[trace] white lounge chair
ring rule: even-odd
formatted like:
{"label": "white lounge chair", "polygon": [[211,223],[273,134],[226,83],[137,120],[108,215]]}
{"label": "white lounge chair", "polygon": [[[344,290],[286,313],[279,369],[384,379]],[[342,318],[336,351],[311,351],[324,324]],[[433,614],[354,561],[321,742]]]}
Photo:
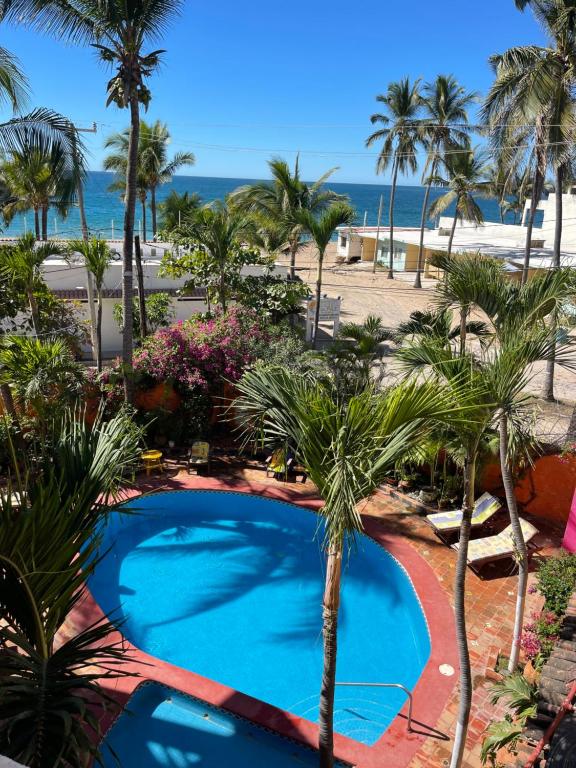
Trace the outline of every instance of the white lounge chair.
{"label": "white lounge chair", "polygon": [[[515,553],[514,541],[511,523],[501,533],[470,541],[468,545],[467,563],[475,571],[488,562],[493,562],[500,559],[513,558]],[[539,532],[536,527],[524,519],[520,518],[521,527],[524,540],[529,549],[533,551],[538,548],[532,545],[533,540]],[[459,541],[451,545],[454,550],[459,550]]]}

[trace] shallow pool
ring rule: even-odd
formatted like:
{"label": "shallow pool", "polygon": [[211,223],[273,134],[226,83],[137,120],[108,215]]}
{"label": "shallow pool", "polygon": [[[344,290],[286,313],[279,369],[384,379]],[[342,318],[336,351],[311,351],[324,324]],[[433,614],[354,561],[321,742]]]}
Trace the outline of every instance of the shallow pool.
{"label": "shallow pool", "polygon": [[[90,580],[89,587],[103,610],[124,618],[123,633],[141,650],[310,720],[317,721],[322,661],[321,612],[324,564],[317,515],[298,507],[252,495],[222,492],[182,491],[156,494],[131,501],[126,505],[133,514],[112,513],[103,532],[103,548],[110,549]],[[395,559],[367,536],[360,536],[346,561],[343,576],[338,648],[338,681],[400,682],[412,690],[431,653],[426,621],[409,578]],[[393,689],[337,688],[335,730],[368,745],[375,743],[404,704],[404,693]]]}
{"label": "shallow pool", "polygon": [[[147,683],[138,688],[128,703],[128,712],[122,714],[106,737],[106,747],[102,750],[105,768],[168,768],[191,768],[198,765],[207,768],[317,768],[318,754],[313,750],[282,737],[191,696],[184,695],[160,684]],[[336,762],[337,768],[345,768],[345,763]]]}

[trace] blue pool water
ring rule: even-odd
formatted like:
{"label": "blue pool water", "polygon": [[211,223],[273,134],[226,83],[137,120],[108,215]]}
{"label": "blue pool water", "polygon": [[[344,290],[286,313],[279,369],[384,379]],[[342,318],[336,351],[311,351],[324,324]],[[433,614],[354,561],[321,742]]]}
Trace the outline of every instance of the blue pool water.
{"label": "blue pool water", "polygon": [[[191,768],[199,765],[205,768],[315,768],[319,761],[315,751],[273,733],[190,696],[186,696],[158,684],[145,684],[137,689],[128,704],[129,712],[122,715],[107,736],[106,743],[117,755],[119,761],[115,761],[108,749],[103,750],[104,768],[169,768]],[[345,768],[345,763],[336,762],[337,768]]]}
{"label": "blue pool water", "polygon": [[[123,632],[133,644],[148,653],[308,719],[317,721],[322,659],[321,612],[324,560],[316,515],[298,507],[250,495],[219,492],[187,491],[161,493],[133,500],[127,505],[134,514],[113,513],[103,532],[103,546],[108,552],[88,584],[101,608],[124,618]],[[338,645],[338,681],[400,682],[413,689],[430,655],[430,642],[425,619],[409,578],[397,561],[368,537],[360,536],[344,567]],[[366,744],[375,743],[404,704],[404,695],[396,689],[337,688],[335,730]]]}

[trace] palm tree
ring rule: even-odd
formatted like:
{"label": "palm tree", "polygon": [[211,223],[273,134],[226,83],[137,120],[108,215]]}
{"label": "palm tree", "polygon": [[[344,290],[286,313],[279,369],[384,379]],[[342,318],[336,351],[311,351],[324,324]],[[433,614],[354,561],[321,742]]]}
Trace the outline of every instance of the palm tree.
{"label": "palm tree", "polygon": [[409,372],[419,376],[428,376],[430,383],[435,382],[438,388],[451,393],[455,407],[465,410],[468,416],[467,421],[452,426],[451,430],[456,437],[464,453],[463,472],[464,487],[462,513],[454,587],[454,603],[460,672],[460,692],[459,707],[450,768],[459,768],[463,758],[471,706],[472,690],[472,677],[467,636],[465,602],[468,543],[470,538],[471,518],[474,506],[476,467],[482,440],[493,418],[494,410],[482,370],[471,355],[455,351],[436,337],[417,339],[401,348],[397,354]]}
{"label": "palm tree", "polygon": [[[5,609],[0,627],[0,676],[3,682],[0,694],[0,718],[4,724],[0,734],[0,752],[22,764],[44,767],[59,765],[85,765],[99,754],[97,735],[102,714],[115,706],[102,682],[127,674],[119,667],[124,657],[124,646],[109,639],[113,627],[107,619],[71,635],[62,631],[71,612],[86,596],[85,583],[98,563],[98,524],[116,502],[118,486],[139,457],[139,433],[124,412],[103,423],[101,418],[90,428],[80,413],[65,420],[58,434],[53,437],[48,456],[39,458],[39,472],[18,474],[25,484],[17,489],[28,505],[25,510],[13,508],[10,494],[4,494],[0,506],[0,569],[2,573],[1,600]],[[14,471],[25,457],[13,457]]]}
{"label": "palm tree", "polygon": [[[128,151],[130,139],[130,127],[121,132],[113,134],[106,139],[105,148],[114,150],[103,158],[103,169],[115,173],[116,178],[108,187],[109,192],[120,192],[122,200],[126,203],[126,184],[128,161]],[[140,144],[139,146],[137,180],[136,184],[137,192],[137,198],[141,205],[142,229],[142,238],[145,243],[147,236],[147,190],[145,178],[141,165]],[[141,121],[141,128],[144,123]]]}
{"label": "palm tree", "polygon": [[13,246],[5,246],[0,253],[0,270],[12,281],[21,285],[28,300],[31,315],[32,327],[37,336],[40,332],[40,320],[38,306],[35,294],[38,285],[42,280],[40,270],[42,263],[51,255],[62,253],[62,249],[56,244],[49,241],[36,247],[35,237],[31,232],[20,237]]}
{"label": "palm tree", "polygon": [[48,213],[50,206],[54,206],[62,216],[66,215],[75,193],[75,177],[70,166],[70,160],[61,147],[32,148],[28,145],[13,151],[0,167],[0,177],[9,194],[9,199],[2,207],[2,212],[7,223],[12,219],[15,213],[32,209],[34,214],[36,240],[47,240]]}
{"label": "palm tree", "polygon": [[227,311],[228,295],[231,287],[228,280],[228,271],[232,263],[242,262],[241,255],[246,252],[245,243],[250,237],[252,222],[249,216],[218,201],[198,209],[195,215],[179,228],[173,231],[175,242],[197,251],[199,259],[203,259],[208,272],[216,274],[216,289],[220,305],[223,312]]}
{"label": "palm tree", "polygon": [[423,250],[424,238],[432,180],[437,174],[439,165],[451,150],[460,149],[468,140],[468,107],[479,98],[475,92],[467,92],[452,75],[438,75],[434,82],[423,85],[422,106],[424,112],[422,134],[427,150],[427,159],[423,177],[427,178],[421,218],[418,264],[414,284],[414,288],[421,288],[421,274],[423,267]]}
{"label": "palm tree", "polygon": [[317,214],[323,211],[331,203],[344,200],[343,196],[323,187],[336,168],[332,168],[313,184],[309,185],[301,180],[299,162],[297,157],[293,174],[286,161],[279,159],[270,160],[268,164],[272,175],[272,182],[262,182],[238,188],[229,197],[229,204],[247,213],[258,214],[261,223],[268,218],[273,227],[278,227],[287,232],[286,239],[290,255],[290,279],[295,279],[296,256],[303,243],[303,229],[299,217],[301,211]]}
{"label": "palm tree", "polygon": [[[387,93],[376,96],[376,100],[384,105],[388,113],[374,113],[370,119],[373,124],[379,123],[385,126],[372,133],[366,140],[367,148],[378,141],[383,140],[376,166],[377,173],[383,173],[392,163],[391,189],[389,207],[389,239],[390,245],[388,278],[393,280],[394,224],[394,207],[398,173],[416,172],[417,166],[417,148],[421,140],[421,133],[418,123],[418,118],[422,105],[422,97],[420,93],[420,80],[410,83],[409,78],[405,78],[389,85]],[[376,243],[375,261],[378,253],[378,243]]]}
{"label": "palm tree", "polygon": [[81,240],[71,241],[68,245],[70,253],[79,253],[83,256],[89,279],[94,278],[97,296],[97,312],[95,332],[97,371],[102,371],[102,320],[103,298],[103,288],[105,273],[112,259],[112,254],[105,240],[94,238],[88,241]]}
{"label": "palm tree", "polygon": [[303,230],[309,234],[317,249],[317,267],[315,316],[313,325],[312,346],[316,349],[320,310],[323,262],[326,250],[335,232],[337,227],[352,223],[355,218],[355,210],[345,203],[335,202],[323,211],[318,218],[308,210],[301,210],[296,218]]}
{"label": "palm tree", "polygon": [[[138,183],[138,153],[140,122],[140,104],[147,108],[152,95],[146,84],[147,78],[157,70],[163,51],[157,49],[145,54],[144,49],[151,41],[160,39],[170,21],[182,8],[182,0],[137,0],[127,3],[122,0],[112,0],[104,4],[97,0],[63,0],[59,4],[40,0],[26,0],[25,6],[34,8],[29,17],[29,23],[33,26],[70,39],[74,42],[91,44],[95,46],[103,63],[114,67],[115,71],[107,86],[107,104],[130,109],[130,129],[127,158],[123,251],[123,266],[122,297],[124,322],[122,356],[125,398],[128,403],[132,402],[134,393],[133,370],[132,300],[133,296],[133,235]],[[16,15],[20,12],[22,3],[15,1],[11,13]]]}
{"label": "palm tree", "polygon": [[157,121],[151,125],[142,121],[141,128],[139,150],[139,162],[146,187],[150,193],[150,205],[152,217],[152,231],[154,240],[157,233],[157,214],[156,193],[159,186],[169,182],[177,171],[185,165],[193,165],[195,161],[194,153],[188,152],[176,152],[172,159],[168,159],[167,146],[170,140],[170,134],[166,124]]}
{"label": "palm tree", "polygon": [[196,193],[191,194],[187,191],[181,194],[172,189],[165,199],[159,203],[158,207],[160,214],[160,228],[163,232],[167,233],[186,223],[187,219],[193,215],[201,206],[201,197]]}
{"label": "palm tree", "polygon": [[435,200],[430,207],[429,213],[431,218],[439,216],[454,203],[455,210],[448,243],[448,255],[451,254],[456,225],[458,221],[466,220],[474,224],[481,224],[484,220],[482,211],[475,199],[477,193],[485,194],[486,187],[485,182],[487,168],[484,154],[470,149],[455,150],[446,158],[445,163],[447,178],[439,176],[432,179],[432,183],[442,187],[448,188],[448,192]]}
{"label": "palm tree", "polygon": [[324,502],[321,514],[324,521],[324,549],[326,554],[325,585],[322,611],[323,619],[324,661],[320,695],[319,743],[321,768],[331,768],[333,764],[333,719],[337,653],[337,633],[344,546],[364,527],[357,506],[372,493],[401,455],[412,447],[433,422],[461,418],[443,388],[422,384],[405,384],[381,393],[369,388],[343,402],[333,384],[306,375],[296,376],[288,369],[273,367],[258,367],[245,374],[238,384],[239,396],[233,405],[247,437],[265,438],[267,442],[289,441],[297,447],[299,457]]}

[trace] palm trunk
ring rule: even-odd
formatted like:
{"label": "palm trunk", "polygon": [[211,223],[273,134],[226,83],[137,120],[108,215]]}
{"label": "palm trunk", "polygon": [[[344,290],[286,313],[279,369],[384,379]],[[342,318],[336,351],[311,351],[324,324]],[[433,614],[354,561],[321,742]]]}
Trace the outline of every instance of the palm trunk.
{"label": "palm trunk", "polygon": [[295,269],[296,255],[299,245],[298,240],[290,242],[290,267],[289,276],[291,280],[295,280]]}
{"label": "palm trunk", "polygon": [[[559,164],[556,170],[556,184],[555,215],[556,213],[554,244],[553,249],[553,269],[559,269],[561,265],[561,252],[563,204],[562,196],[563,178],[564,169],[562,164]],[[553,352],[547,362],[544,382],[542,396],[545,400],[552,402],[555,400],[554,393],[555,354],[555,341],[554,342]],[[554,340],[555,340],[557,327],[557,311],[553,310],[550,322],[550,329]]]}
{"label": "palm trunk", "polygon": [[452,252],[453,243],[458,217],[458,200],[457,202],[453,220],[450,233],[448,244],[448,249],[447,253],[449,257]]}
{"label": "palm trunk", "polygon": [[394,208],[398,168],[398,164],[395,158],[394,164],[389,209],[389,238],[390,246],[388,279],[394,279],[394,267],[393,263],[394,243]]}
{"label": "palm trunk", "polygon": [[[92,279],[90,271],[86,267],[86,275],[87,297],[89,307],[90,327],[90,338],[92,350],[92,357],[97,359],[98,355],[97,349],[98,343],[96,326],[97,322],[94,304],[94,295]],[[77,184],[76,191],[78,201],[82,238],[86,244],[89,240],[89,235],[86,216],[82,181],[80,177]],[[76,166],[78,162],[76,143],[73,150],[74,154],[74,162]]]}
{"label": "palm trunk", "polygon": [[322,275],[324,251],[319,251],[318,256],[317,276],[316,285],[316,301],[314,321],[312,343],[312,348],[316,350],[317,344],[317,338],[319,322],[322,281]]}
{"label": "palm trunk", "polygon": [[96,350],[97,368],[98,372],[102,372],[102,285],[97,286],[98,297],[98,301],[96,325]]}
{"label": "palm trunk", "polygon": [[528,577],[528,554],[526,545],[523,537],[515,494],[510,462],[508,444],[508,420],[506,414],[502,413],[499,419],[499,446],[501,471],[512,530],[518,565],[518,583],[514,627],[512,642],[508,667],[508,671],[512,674],[516,669],[519,661],[520,645],[523,623]]}
{"label": "palm trunk", "polygon": [[450,768],[460,768],[462,762],[466,741],[471,706],[472,690],[472,680],[466,626],[465,596],[468,546],[470,537],[471,519],[474,503],[475,451],[468,450],[464,464],[464,492],[458,554],[455,576],[454,596],[457,643],[458,647],[460,674],[459,678],[460,692],[459,709],[451,759]]}
{"label": "palm trunk", "polygon": [[40,332],[40,322],[38,306],[34,293],[32,288],[27,291],[33,329],[37,337]]}
{"label": "palm trunk", "polygon": [[225,268],[223,263],[219,274],[220,275],[218,292],[220,305],[223,313],[226,313],[227,309],[226,296],[226,289]]}
{"label": "palm trunk", "polygon": [[341,547],[331,544],[328,554],[323,605],[323,643],[324,657],[320,696],[319,729],[319,762],[320,768],[332,768],[334,761],[333,734],[333,724],[337,653],[337,634],[340,597],[341,569]]}
{"label": "palm trunk", "polygon": [[38,242],[41,238],[40,229],[39,212],[39,208],[38,207],[34,207],[34,215],[35,237]]}
{"label": "palm trunk", "polygon": [[[417,269],[414,284],[414,288],[421,288],[421,274],[423,267],[423,261],[424,239],[428,205],[432,183],[430,181],[426,187],[421,216],[420,236]],[[431,177],[435,174],[436,163],[434,160],[431,170]]]}
{"label": "palm trunk", "polygon": [[464,355],[466,351],[467,327],[468,310],[468,306],[462,305],[460,312],[460,351],[459,349],[460,357]]}
{"label": "palm trunk", "polygon": [[153,240],[157,239],[156,238],[157,232],[157,219],[156,196],[156,187],[152,185],[151,190],[151,204],[152,228]]}
{"label": "palm trunk", "polygon": [[542,181],[543,181],[539,163],[537,162],[537,166],[535,171],[530,211],[527,225],[524,262],[521,282],[523,286],[527,282],[531,255],[531,245],[533,228],[537,207],[540,200]]}
{"label": "palm trunk", "polygon": [[0,397],[3,403],[4,411],[9,417],[15,430],[14,437],[15,448],[19,451],[24,452],[26,449],[23,438],[21,426],[10,386],[6,384],[0,384]]}
{"label": "palm trunk", "polygon": [[148,334],[145,297],[144,288],[144,281],[141,256],[140,241],[139,237],[135,235],[135,262],[137,275],[138,295],[138,301],[140,325],[140,337],[142,341]]}
{"label": "palm trunk", "polygon": [[145,243],[147,239],[147,232],[146,209],[146,197],[141,198],[142,218],[142,241]]}
{"label": "palm trunk", "polygon": [[47,204],[42,206],[41,214],[42,236],[42,240],[45,241],[47,240],[48,212],[48,208]]}
{"label": "palm trunk", "polygon": [[133,235],[135,212],[137,197],[137,174],[139,131],[140,123],[138,97],[135,91],[130,96],[131,125],[130,129],[126,183],[126,206],[124,220],[123,247],[123,291],[122,296],[123,318],[123,341],[122,356],[124,380],[124,391],[126,403],[132,404],[134,393],[133,368]]}

